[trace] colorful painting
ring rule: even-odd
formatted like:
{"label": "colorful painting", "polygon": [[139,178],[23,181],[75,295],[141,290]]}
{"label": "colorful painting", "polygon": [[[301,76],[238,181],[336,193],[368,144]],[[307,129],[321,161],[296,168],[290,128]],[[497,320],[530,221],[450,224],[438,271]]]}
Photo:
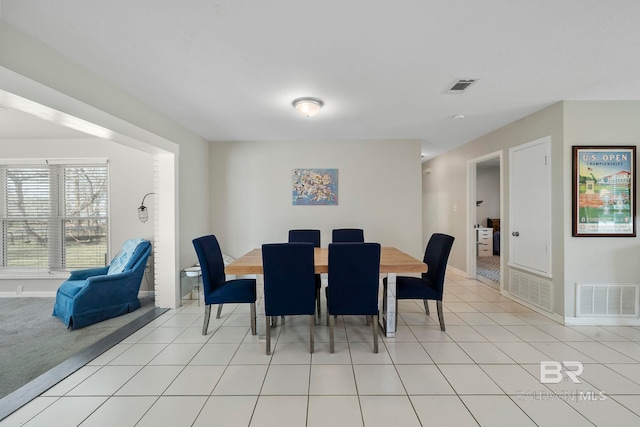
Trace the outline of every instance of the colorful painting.
{"label": "colorful painting", "polygon": [[338,169],[293,169],[292,192],[292,201],[293,205],[338,205]]}
{"label": "colorful painting", "polygon": [[573,236],[578,237],[590,236],[623,237],[632,237],[636,235],[635,226],[635,147],[597,146],[573,146],[573,153]]}

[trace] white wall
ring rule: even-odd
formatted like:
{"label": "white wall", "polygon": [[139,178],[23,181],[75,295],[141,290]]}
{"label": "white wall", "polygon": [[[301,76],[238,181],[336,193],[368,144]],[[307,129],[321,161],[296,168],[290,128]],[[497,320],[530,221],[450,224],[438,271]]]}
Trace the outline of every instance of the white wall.
{"label": "white wall", "polygon": [[[637,145],[640,140],[640,101],[566,101],[554,105],[449,152],[426,163],[423,168],[431,168],[432,172],[423,179],[423,207],[425,214],[424,223],[443,224],[454,232],[457,239],[449,263],[463,271],[465,267],[463,250],[466,246],[465,234],[460,232],[466,227],[464,214],[465,210],[458,207],[458,213],[451,213],[452,203],[464,204],[464,184],[461,180],[465,173],[466,160],[503,149],[503,166],[508,172],[509,163],[507,149],[549,135],[552,141],[552,259],[552,275],[554,312],[567,320],[575,316],[575,283],[640,283],[640,252],[639,237],[622,238],[608,237],[577,238],[571,236],[572,228],[572,145]],[[505,211],[500,221],[503,232],[509,230],[508,209],[509,173],[504,173]],[[502,255],[509,257],[509,238],[503,240]],[[502,284],[508,289],[508,266]],[[425,237],[430,231],[425,227]]]}
{"label": "white wall", "polygon": [[[572,217],[571,196],[564,199],[565,253],[565,311],[568,317],[575,316],[575,283],[605,284],[610,283],[640,283],[640,237],[571,237]],[[640,101],[618,101],[584,102],[564,102],[565,129],[564,166],[566,173],[564,177],[564,188],[567,195],[571,194],[572,145],[626,145],[637,146],[640,141]],[[636,197],[640,194],[637,190],[638,176],[636,170]],[[636,230],[638,234],[638,218],[636,214]]]}
{"label": "white wall", "polygon": [[[137,209],[145,193],[153,191],[154,173],[154,160],[152,155],[106,140],[92,139],[74,139],[70,140],[0,140],[0,158],[36,158],[40,159],[69,158],[109,158],[110,248],[111,257],[115,255],[125,240],[136,237],[146,238],[153,241],[153,215],[146,224],[138,220]],[[0,279],[0,292],[15,293],[18,285],[23,286],[23,296],[29,296],[29,293],[36,293],[50,292],[52,296],[67,275],[61,277],[36,279],[32,278],[21,278]],[[141,291],[153,291],[153,275],[151,270],[142,282]],[[145,204],[153,210],[153,198],[148,196]]]}
{"label": "white wall", "polygon": [[[420,142],[415,140],[398,141],[238,142],[231,143],[217,142],[211,144],[210,163],[212,196],[211,201],[211,231],[216,234],[225,253],[237,257],[266,242],[286,242],[289,228],[313,228],[321,230],[322,247],[326,247],[331,240],[331,230],[335,228],[352,227],[364,229],[366,240],[397,247],[414,256],[422,258],[421,201]],[[297,168],[337,168],[339,176],[338,206],[292,206],[292,171]]]}
{"label": "white wall", "polygon": [[[423,221],[425,225],[423,231],[425,240],[434,232],[439,231],[451,234],[456,238],[448,264],[465,272],[467,267],[468,230],[474,225],[467,222],[467,161],[502,150],[503,158],[503,201],[504,211],[501,217],[501,229],[503,233],[501,255],[508,263],[509,245],[508,235],[509,225],[509,162],[508,149],[546,136],[551,136],[552,146],[552,183],[563,182],[566,172],[563,165],[564,150],[563,145],[564,130],[562,102],[553,105],[424,163],[423,169],[430,168],[432,172],[423,176]],[[565,193],[562,185],[552,185],[552,248],[553,260],[552,273],[554,313],[563,315],[565,294],[564,289],[564,215]],[[502,278],[502,287],[509,290],[509,267],[504,263],[506,269]]]}
{"label": "white wall", "polygon": [[487,225],[487,218],[500,218],[500,167],[482,167],[478,164],[476,176],[476,198],[478,201],[482,200],[482,204],[476,208],[476,221],[485,228]]}

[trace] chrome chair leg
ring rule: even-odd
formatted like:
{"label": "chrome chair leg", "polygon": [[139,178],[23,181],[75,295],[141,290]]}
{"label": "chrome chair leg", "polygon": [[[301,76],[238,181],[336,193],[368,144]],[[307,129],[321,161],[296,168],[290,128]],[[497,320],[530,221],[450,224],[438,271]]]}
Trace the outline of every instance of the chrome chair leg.
{"label": "chrome chair leg", "polygon": [[373,315],[371,317],[373,324],[373,329],[374,349],[374,353],[378,353],[378,315]]}
{"label": "chrome chair leg", "polygon": [[272,320],[270,316],[265,316],[266,320],[266,355],[270,355],[271,353],[271,322]]}
{"label": "chrome chair leg", "polygon": [[277,327],[278,321],[278,317],[276,316],[271,316],[271,326],[273,327]]}
{"label": "chrome chair leg", "polygon": [[437,300],[436,302],[437,306],[438,317],[439,319],[440,327],[442,331],[445,331],[445,325],[443,315],[442,302],[441,300]]}
{"label": "chrome chair leg", "polygon": [[366,326],[370,326],[370,320],[369,316],[365,316],[365,324]]}
{"label": "chrome chair leg", "polygon": [[387,310],[387,289],[385,285],[383,288],[383,293],[382,308],[383,316],[386,316]]}
{"label": "chrome chair leg", "polygon": [[203,327],[202,331],[202,335],[206,335],[210,318],[211,310],[211,305],[209,304],[205,306],[205,313]]}
{"label": "chrome chair leg", "polygon": [[257,334],[256,321],[257,316],[256,313],[256,304],[251,302],[250,306],[251,314],[250,313],[251,319],[251,329],[252,335],[256,335]]}
{"label": "chrome chair leg", "polygon": [[310,316],[310,353],[313,354],[314,352],[314,332],[316,319],[315,312],[314,314]]}
{"label": "chrome chair leg", "polygon": [[425,311],[426,315],[430,315],[430,309],[429,311],[428,301],[429,300],[425,299],[423,301],[425,309]]}
{"label": "chrome chair leg", "polygon": [[222,307],[223,309],[223,304],[219,304],[217,310],[217,314],[216,318],[219,319],[221,317]]}
{"label": "chrome chair leg", "polygon": [[316,303],[318,320],[319,322],[321,318],[321,297],[320,288],[317,288],[316,291]]}
{"label": "chrome chair leg", "polygon": [[398,319],[399,313],[398,304],[398,300],[396,297],[395,302],[395,320],[396,330],[398,326]]}
{"label": "chrome chair leg", "polygon": [[330,338],[330,352],[334,354],[334,325],[335,321],[333,316],[328,316],[329,320]]}

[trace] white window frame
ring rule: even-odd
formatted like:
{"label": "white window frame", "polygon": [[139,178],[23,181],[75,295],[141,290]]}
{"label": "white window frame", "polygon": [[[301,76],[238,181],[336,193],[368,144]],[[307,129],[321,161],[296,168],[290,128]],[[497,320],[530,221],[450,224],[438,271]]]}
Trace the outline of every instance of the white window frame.
{"label": "white window frame", "polygon": [[[58,274],[65,275],[72,267],[68,269],[63,265],[64,251],[63,238],[64,240],[63,222],[77,217],[69,217],[60,209],[65,207],[65,196],[64,181],[54,190],[50,182],[49,199],[58,198],[54,202],[59,208],[48,217],[41,218],[49,221],[48,234],[50,238],[48,267],[34,267],[14,268],[5,266],[5,246],[6,238],[4,226],[4,221],[11,218],[5,217],[6,199],[6,180],[3,175],[0,184],[0,231],[2,239],[0,250],[0,277],[8,278],[12,276],[21,277],[29,276],[38,277],[44,275],[50,276]],[[0,166],[14,168],[18,167],[35,168],[46,166],[55,166],[59,172],[50,174],[51,178],[64,180],[65,167],[81,166],[94,167],[104,166],[106,170],[107,182],[106,190],[107,196],[106,216],[98,218],[106,221],[106,248],[107,254],[103,263],[107,263],[109,258],[110,238],[110,206],[109,163],[107,158],[39,159],[14,159],[0,159]],[[81,217],[86,220],[91,217]]]}

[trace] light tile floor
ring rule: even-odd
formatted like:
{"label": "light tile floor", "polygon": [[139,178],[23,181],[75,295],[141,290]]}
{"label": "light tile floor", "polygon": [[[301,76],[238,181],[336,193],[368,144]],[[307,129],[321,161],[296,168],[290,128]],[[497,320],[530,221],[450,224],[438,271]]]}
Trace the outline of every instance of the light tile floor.
{"label": "light tile floor", "polygon": [[[315,326],[315,354],[308,354],[308,318],[292,317],[272,330],[272,356],[265,356],[264,339],[250,335],[248,305],[225,305],[221,319],[212,319],[206,337],[200,334],[204,308],[194,303],[169,311],[2,421],[0,426],[92,426],[296,426],[486,426],[640,426],[640,327],[563,326],[503,297],[491,287],[448,272],[444,302],[447,332],[440,332],[433,304],[431,316],[425,317],[421,301],[400,301],[399,329],[395,338],[381,337],[379,354],[373,354],[371,333],[359,316],[337,320],[336,353],[329,354],[328,329],[324,324]],[[553,385],[540,382],[540,361],[579,361],[585,365],[578,385],[568,380]]]}

